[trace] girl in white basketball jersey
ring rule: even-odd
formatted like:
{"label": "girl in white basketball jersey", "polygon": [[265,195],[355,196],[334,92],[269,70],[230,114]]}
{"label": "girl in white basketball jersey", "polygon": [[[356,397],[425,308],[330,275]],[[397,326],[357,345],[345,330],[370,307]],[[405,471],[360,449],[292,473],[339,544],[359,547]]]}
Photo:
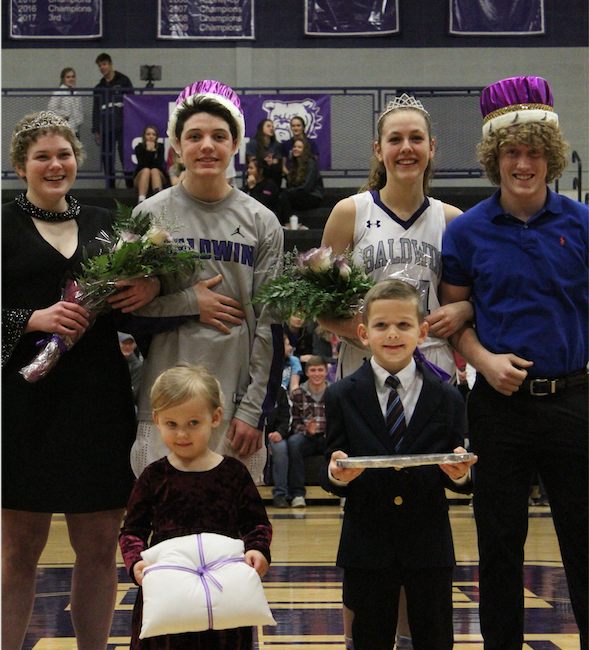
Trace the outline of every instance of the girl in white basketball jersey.
{"label": "girl in white basketball jersey", "polygon": [[[440,307],[437,295],[438,284],[441,277],[441,243],[446,224],[462,212],[457,208],[426,196],[433,173],[434,142],[430,115],[419,101],[404,94],[388,104],[378,121],[374,152],[368,181],[358,194],[339,201],[330,215],[323,234],[322,245],[331,247],[336,255],[352,249],[355,263],[364,265],[367,274],[377,281],[398,270],[421,281],[426,297],[425,311],[430,333],[420,348],[427,360],[443,368],[455,381],[456,365],[447,338],[474,315],[469,302],[453,303],[452,308]],[[359,342],[357,330],[363,316],[359,313],[355,318],[346,320],[319,319],[320,324],[343,339],[338,362],[338,379],[349,375],[362,365],[366,352]],[[396,647],[412,647],[409,637],[406,606],[400,605]],[[353,613],[344,605],[344,628],[347,649],[353,649],[352,632]]]}
{"label": "girl in white basketball jersey", "polygon": [[[398,269],[421,281],[426,297],[425,311],[431,332],[421,350],[427,359],[455,377],[455,363],[447,338],[472,316],[472,306],[467,302],[440,307],[437,296],[437,288],[441,273],[440,259],[442,235],[448,222],[462,212],[458,208],[441,202],[426,195],[433,172],[434,141],[431,135],[431,118],[420,102],[405,94],[391,102],[379,118],[369,179],[359,194],[344,199],[335,206],[326,224],[321,244],[332,247],[334,253],[340,254],[349,249],[353,251],[354,261],[364,266],[366,273],[378,281]],[[356,318],[347,320],[320,319],[321,325],[344,339],[340,353],[338,377],[348,376],[362,364],[367,352],[358,345],[357,328],[362,318],[359,313]]]}

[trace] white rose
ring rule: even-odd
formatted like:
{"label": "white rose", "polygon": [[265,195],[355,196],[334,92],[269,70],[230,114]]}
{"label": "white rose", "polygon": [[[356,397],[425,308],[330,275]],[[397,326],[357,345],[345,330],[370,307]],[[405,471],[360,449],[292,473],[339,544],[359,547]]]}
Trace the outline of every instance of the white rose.
{"label": "white rose", "polygon": [[334,264],[338,269],[341,277],[345,279],[349,278],[351,272],[351,268],[347,262],[346,258],[339,258],[335,260]]}
{"label": "white rose", "polygon": [[146,241],[155,245],[160,245],[166,241],[171,241],[171,236],[168,230],[161,227],[153,227],[147,232],[145,236]]}
{"label": "white rose", "polygon": [[332,251],[332,247],[322,247],[313,249],[306,253],[303,258],[303,264],[315,273],[319,273],[327,271],[332,266],[332,261],[331,257]]}

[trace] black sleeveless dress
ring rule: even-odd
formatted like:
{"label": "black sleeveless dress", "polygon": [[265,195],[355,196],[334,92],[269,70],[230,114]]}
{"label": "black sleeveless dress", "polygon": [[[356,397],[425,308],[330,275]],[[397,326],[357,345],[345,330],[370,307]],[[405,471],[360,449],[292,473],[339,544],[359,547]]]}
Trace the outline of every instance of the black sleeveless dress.
{"label": "black sleeveless dress", "polygon": [[68,260],[42,238],[29,216],[14,202],[2,207],[2,266],[3,349],[11,343],[10,337],[19,338],[2,372],[2,507],[12,509],[41,512],[86,513],[125,507],[133,484],[129,455],[135,436],[135,415],[128,365],[120,350],[112,314],[100,316],[72,349],[63,356],[47,376],[31,385],[17,372],[37,354],[36,342],[46,335],[38,332],[18,335],[22,313],[25,323],[33,310],[50,306],[60,299],[64,277],[79,270],[84,247],[91,256],[99,251],[99,244],[95,239],[100,230],[111,231],[112,217],[108,210],[83,206],[78,217],[79,232],[78,249]]}

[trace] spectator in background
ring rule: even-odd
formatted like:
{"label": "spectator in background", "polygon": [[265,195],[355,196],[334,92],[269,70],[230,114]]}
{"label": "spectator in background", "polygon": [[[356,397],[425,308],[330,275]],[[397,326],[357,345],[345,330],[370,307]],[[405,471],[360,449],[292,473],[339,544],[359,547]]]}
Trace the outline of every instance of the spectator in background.
{"label": "spectator in background", "polygon": [[301,377],[303,375],[303,371],[300,359],[293,355],[293,347],[289,340],[288,334],[284,333],[284,349],[285,355],[282,379],[282,385],[287,391],[289,398],[291,397],[293,390],[299,386]]}
{"label": "spectator in background", "polygon": [[265,119],[259,122],[256,131],[255,137],[248,142],[246,148],[246,158],[248,162],[254,158],[262,158],[268,163],[270,170],[268,177],[272,179],[279,188],[282,183],[282,163],[283,153],[281,143],[276,139],[273,120]]}
{"label": "spectator in background", "polygon": [[76,73],[74,69],[70,67],[66,67],[61,71],[60,78],[60,89],[54,92],[48,104],[48,109],[65,118],[70,126],[79,138],[80,127],[84,120],[82,102],[82,98],[73,91],[76,84]]}
{"label": "spectator in background", "polygon": [[127,361],[131,378],[134,401],[137,403],[141,377],[141,373],[143,362],[143,357],[138,348],[134,337],[130,334],[122,332],[118,332],[118,339],[120,348]]}
{"label": "spectator in background", "polygon": [[170,147],[168,155],[168,171],[171,185],[174,186],[183,180],[185,173],[185,167],[179,156],[176,152],[173,147]]}
{"label": "spectator in background", "polygon": [[[283,328],[288,337],[293,349],[293,353],[300,361],[303,364],[307,362],[311,356],[322,356],[330,363],[336,363],[332,342],[333,335],[325,330],[316,322],[305,323],[305,319],[292,315],[287,323],[284,323]],[[301,382],[306,381],[307,377],[303,370],[301,374]]]}
{"label": "spectator in background", "polygon": [[309,144],[313,158],[318,161],[319,153],[315,140],[310,140],[305,133],[305,122],[302,117],[296,116],[291,119],[290,128],[292,136],[289,140],[282,142],[283,156],[283,173],[286,177],[288,174],[288,163],[294,142],[295,137],[302,137],[306,138]]}
{"label": "spectator in background", "polygon": [[243,191],[251,196],[267,207],[279,217],[280,206],[279,204],[280,196],[280,190],[278,186],[270,177],[270,168],[267,162],[261,158],[253,158],[248,162],[246,184],[243,188]]}
{"label": "spectator in background", "polygon": [[287,508],[289,495],[288,488],[288,452],[287,439],[290,432],[291,414],[290,401],[286,391],[282,385],[278,391],[276,408],[268,415],[266,427],[273,487],[272,491],[274,508]]}
{"label": "spectator in background", "polygon": [[[106,53],[101,53],[95,60],[103,77],[99,83],[95,86],[92,125],[92,130],[96,143],[100,145],[103,170],[111,188],[116,187],[115,174],[115,148],[118,149],[121,165],[124,171],[123,113],[123,104],[124,94],[133,94],[132,83],[126,75],[114,70],[111,57]],[[133,179],[125,173],[126,184],[128,188],[133,188]]]}
{"label": "spectator in background", "polygon": [[147,125],[144,130],[142,137],[142,142],[135,147],[135,154],[137,158],[137,165],[134,178],[134,185],[138,191],[138,202],[142,202],[147,197],[150,187],[153,194],[157,193],[167,185],[169,178],[165,169],[164,152],[164,144],[158,141],[158,131],[156,127],[152,125]]}
{"label": "spectator in background", "polygon": [[[319,325],[318,323],[314,322],[312,335],[313,345],[313,354],[323,356],[330,363],[337,363],[337,350],[334,350],[334,335],[330,332]],[[336,336],[335,339],[335,346],[337,346],[338,341]]]}
{"label": "spectator in background", "polygon": [[294,350],[294,354],[304,363],[314,354],[313,345],[313,331],[316,326],[315,322],[306,324],[304,319],[298,316],[294,315],[289,318],[288,323],[284,323],[283,328],[288,337],[291,344]]}
{"label": "spectator in background", "polygon": [[319,356],[311,356],[305,367],[305,371],[309,379],[292,392],[292,434],[288,439],[289,475],[288,482],[293,508],[306,506],[305,497],[306,491],[304,483],[305,475],[304,459],[308,456],[324,454],[326,426],[324,393],[329,383],[327,379],[328,365],[325,359]]}
{"label": "spectator in background", "polygon": [[287,187],[284,193],[286,200],[287,218],[297,211],[318,208],[322,201],[324,193],[323,182],[317,163],[312,155],[308,140],[301,136],[295,136],[291,154],[290,168],[287,178]]}

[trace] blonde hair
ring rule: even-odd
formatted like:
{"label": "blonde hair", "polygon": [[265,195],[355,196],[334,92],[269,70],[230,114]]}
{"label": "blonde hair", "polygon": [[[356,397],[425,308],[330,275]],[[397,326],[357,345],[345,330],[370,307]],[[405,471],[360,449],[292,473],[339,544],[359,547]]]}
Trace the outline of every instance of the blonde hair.
{"label": "blonde hair", "polygon": [[396,279],[389,279],[378,283],[371,288],[367,293],[364,299],[363,318],[364,326],[368,323],[372,303],[378,300],[400,300],[411,301],[415,304],[418,320],[420,324],[424,321],[424,312],[423,303],[415,286],[408,281]]}
{"label": "blonde hair", "polygon": [[547,160],[547,169],[546,182],[549,183],[561,176],[568,163],[566,155],[570,145],[564,140],[560,127],[553,122],[539,123],[535,122],[501,128],[493,131],[483,138],[477,147],[478,159],[491,183],[497,186],[501,184],[499,165],[499,159],[502,150],[511,145],[525,145],[531,148],[542,150]]}
{"label": "blonde hair", "polygon": [[152,410],[157,413],[163,410],[177,406],[195,397],[202,397],[210,404],[211,412],[223,407],[223,396],[220,384],[215,377],[206,367],[188,364],[178,364],[159,375],[152,388],[150,394]]}
{"label": "blonde hair", "polygon": [[[386,185],[387,179],[386,169],[383,162],[378,159],[374,152],[371,159],[368,179],[359,191],[359,193],[372,190],[380,190]],[[377,128],[377,141],[380,146],[383,134],[383,126],[387,120],[389,115],[393,115],[400,111],[413,111],[423,117],[430,144],[433,138],[433,127],[431,118],[427,112],[416,108],[406,107],[402,107],[391,110],[385,110],[381,115],[378,121]],[[434,171],[434,161],[432,156],[429,161],[423,177],[423,189],[425,195],[429,190]]]}

